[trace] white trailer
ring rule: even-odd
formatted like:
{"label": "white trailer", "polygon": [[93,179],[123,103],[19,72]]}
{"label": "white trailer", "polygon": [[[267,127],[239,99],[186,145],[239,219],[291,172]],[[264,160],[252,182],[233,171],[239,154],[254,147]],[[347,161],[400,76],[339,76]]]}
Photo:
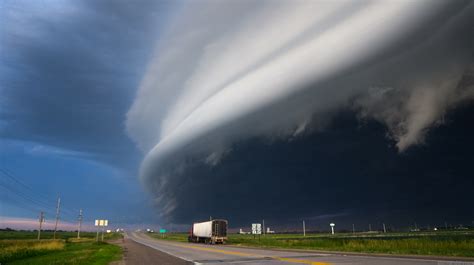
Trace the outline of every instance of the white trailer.
{"label": "white trailer", "polygon": [[227,239],[227,230],[228,224],[227,220],[217,219],[213,220],[204,222],[194,223],[190,232],[188,239],[189,242],[194,242],[198,243],[199,242],[211,244],[221,243],[225,243]]}

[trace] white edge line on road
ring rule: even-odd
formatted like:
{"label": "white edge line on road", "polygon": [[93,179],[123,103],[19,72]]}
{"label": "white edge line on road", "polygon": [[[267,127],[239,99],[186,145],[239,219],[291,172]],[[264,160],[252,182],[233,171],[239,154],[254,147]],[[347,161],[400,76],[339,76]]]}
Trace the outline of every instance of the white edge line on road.
{"label": "white edge line on road", "polygon": [[194,264],[201,264],[196,262],[195,262],[192,260],[179,256],[176,255],[164,250],[157,247],[153,245],[143,242],[137,240],[138,238],[136,239],[132,237],[128,236],[126,237],[136,242],[137,243],[147,246],[154,249],[165,253],[172,256],[186,261],[191,262]]}
{"label": "white edge line on road", "polygon": [[[399,257],[379,256],[374,256],[366,255],[368,256],[360,255],[340,254],[340,256],[351,257],[356,257],[369,258],[373,259],[376,258],[380,259],[397,260],[417,261],[420,262],[438,262],[436,263],[443,262],[465,262],[467,261],[463,261],[449,260],[450,259],[445,260],[437,259],[439,260],[422,257],[418,258],[408,257]],[[472,261],[468,261],[466,262],[470,262]]]}

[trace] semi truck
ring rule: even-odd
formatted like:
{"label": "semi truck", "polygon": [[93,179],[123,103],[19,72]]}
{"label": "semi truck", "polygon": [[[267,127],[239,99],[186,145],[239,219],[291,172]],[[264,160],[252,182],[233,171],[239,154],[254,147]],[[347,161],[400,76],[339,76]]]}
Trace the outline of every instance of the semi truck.
{"label": "semi truck", "polygon": [[219,243],[224,244],[227,239],[227,235],[228,221],[221,219],[215,219],[210,221],[194,223],[191,228],[188,238],[189,242],[201,243],[212,244],[217,244]]}

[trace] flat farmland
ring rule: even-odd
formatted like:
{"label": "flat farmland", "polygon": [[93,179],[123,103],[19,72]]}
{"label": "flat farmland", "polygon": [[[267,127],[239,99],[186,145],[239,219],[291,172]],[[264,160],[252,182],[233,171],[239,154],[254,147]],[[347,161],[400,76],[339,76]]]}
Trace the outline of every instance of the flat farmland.
{"label": "flat farmland", "polygon": [[[95,237],[97,233],[81,233],[81,238],[77,239],[77,233],[73,232],[58,232],[55,240],[53,238],[53,232],[46,231],[41,233],[41,240],[37,240],[37,232],[33,231],[0,231],[0,264],[98,264],[107,264],[112,261],[121,259],[122,255],[122,249],[118,246],[102,242],[96,242]],[[104,240],[120,239],[122,235],[117,233],[105,234]]]}

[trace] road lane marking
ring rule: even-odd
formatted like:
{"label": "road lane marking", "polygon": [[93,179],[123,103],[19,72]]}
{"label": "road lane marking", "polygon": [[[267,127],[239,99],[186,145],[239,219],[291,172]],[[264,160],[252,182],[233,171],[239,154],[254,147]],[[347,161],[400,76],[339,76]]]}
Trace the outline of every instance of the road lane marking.
{"label": "road lane marking", "polygon": [[263,256],[256,254],[258,255],[246,253],[233,251],[224,250],[216,249],[212,249],[204,247],[193,246],[179,245],[174,245],[177,246],[187,248],[196,249],[210,252],[221,253],[231,255],[244,256],[261,257],[259,256],[263,257]]}
{"label": "road lane marking", "polygon": [[216,249],[205,247],[194,246],[178,245],[172,244],[179,247],[194,249],[211,252],[232,255],[241,256],[252,257],[269,258],[280,261],[292,263],[297,263],[313,265],[330,265],[330,263],[311,261],[313,260],[307,260],[292,258],[286,258],[275,256],[265,256],[257,254],[253,254],[241,252],[233,251],[226,250]]}
{"label": "road lane marking", "polygon": [[[267,256],[256,254],[247,253],[236,251],[225,250],[206,247],[197,246],[189,245],[182,243],[162,242],[160,239],[160,243],[166,245],[185,248],[194,249],[210,252],[219,253],[230,255],[249,257],[269,258],[280,261],[291,263],[296,263],[314,265],[331,265],[331,263],[321,262],[314,261],[294,258],[287,258],[275,256]],[[148,241],[150,239],[146,239],[138,234],[134,235]],[[152,239],[151,241],[156,241],[156,239]],[[170,252],[169,254],[173,255]]]}
{"label": "road lane marking", "polygon": [[331,263],[322,262],[318,262],[309,260],[305,260],[292,258],[287,258],[275,257],[271,257],[274,259],[281,261],[294,263],[298,263],[314,265],[328,265]]}

